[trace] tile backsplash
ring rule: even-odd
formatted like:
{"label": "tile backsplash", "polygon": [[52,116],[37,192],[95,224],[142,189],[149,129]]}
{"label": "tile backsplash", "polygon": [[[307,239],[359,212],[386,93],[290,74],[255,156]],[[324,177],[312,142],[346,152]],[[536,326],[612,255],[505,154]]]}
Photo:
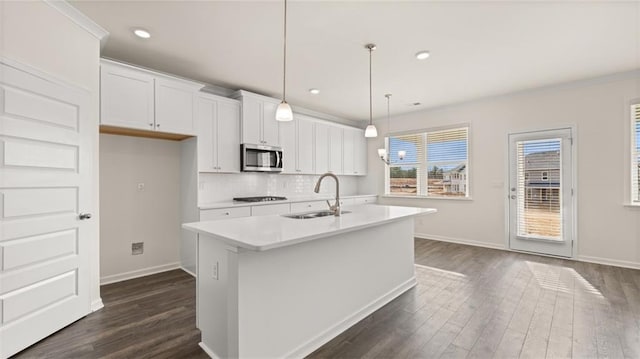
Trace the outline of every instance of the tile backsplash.
{"label": "tile backsplash", "polygon": [[[230,201],[235,197],[262,196],[284,196],[289,197],[314,196],[313,190],[319,175],[292,175],[252,173],[230,174],[199,173],[199,192],[198,196],[200,204]],[[339,176],[340,182],[340,195],[354,195],[359,194],[357,190],[358,184],[358,177],[352,176]],[[335,181],[330,178],[323,180],[320,193],[331,195],[335,193]]]}

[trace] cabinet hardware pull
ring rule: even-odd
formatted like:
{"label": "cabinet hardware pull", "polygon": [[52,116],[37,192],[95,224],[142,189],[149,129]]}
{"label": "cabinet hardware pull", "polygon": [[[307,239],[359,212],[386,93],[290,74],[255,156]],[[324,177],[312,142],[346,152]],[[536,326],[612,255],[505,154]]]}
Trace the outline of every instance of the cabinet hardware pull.
{"label": "cabinet hardware pull", "polygon": [[149,126],[153,127],[154,124],[153,123],[149,123]]}

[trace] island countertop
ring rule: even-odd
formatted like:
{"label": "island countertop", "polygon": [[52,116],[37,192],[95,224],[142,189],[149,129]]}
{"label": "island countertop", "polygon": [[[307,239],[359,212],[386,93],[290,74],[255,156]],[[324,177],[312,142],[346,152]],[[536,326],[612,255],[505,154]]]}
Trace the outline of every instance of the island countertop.
{"label": "island countertop", "polygon": [[409,217],[438,212],[432,208],[423,208],[375,205],[358,205],[348,207],[349,213],[343,213],[340,217],[330,216],[308,219],[295,219],[277,215],[246,217],[222,220],[185,223],[182,228],[202,234],[212,236],[232,246],[253,251],[263,251],[278,248],[361,229],[399,220]]}

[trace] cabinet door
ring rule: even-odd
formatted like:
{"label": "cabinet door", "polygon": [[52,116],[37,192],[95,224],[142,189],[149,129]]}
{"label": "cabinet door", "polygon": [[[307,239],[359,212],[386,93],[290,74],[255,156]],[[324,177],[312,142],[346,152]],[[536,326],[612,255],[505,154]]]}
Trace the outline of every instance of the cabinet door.
{"label": "cabinet door", "polygon": [[242,135],[242,142],[252,144],[262,144],[262,122],[263,102],[251,97],[244,96],[242,99],[242,119],[241,123]]}
{"label": "cabinet door", "polygon": [[354,135],[354,174],[359,175],[366,175],[367,171],[367,163],[368,159],[367,152],[367,142],[363,130],[355,130]]}
{"label": "cabinet door", "polygon": [[249,206],[243,206],[245,207],[223,208],[203,210],[200,210],[200,221],[207,221],[225,219],[232,218],[247,217],[251,216],[251,210]]}
{"label": "cabinet door", "polygon": [[163,79],[156,79],[156,87],[155,91],[156,105],[155,129],[162,132],[182,134],[194,134],[194,104],[195,92],[193,87],[181,83]]}
{"label": "cabinet door", "polygon": [[217,103],[216,130],[216,145],[214,149],[217,159],[218,172],[236,173],[240,172],[240,106],[239,102],[232,102],[220,101]]}
{"label": "cabinet door", "polygon": [[289,203],[281,203],[279,204],[261,205],[255,206],[251,206],[251,216],[274,215],[290,213],[290,207]]}
{"label": "cabinet door", "polygon": [[107,125],[148,130],[154,130],[155,126],[154,119],[154,78],[150,75],[127,69],[116,68],[106,65],[101,65],[101,91],[100,95],[101,109],[101,117],[100,121],[102,125]]}
{"label": "cabinet door", "polygon": [[214,101],[202,98],[198,98],[196,104],[197,109],[196,122],[197,148],[197,154],[198,172],[217,172],[217,160],[214,155],[216,143],[215,142],[215,116],[217,109],[217,103]]}
{"label": "cabinet door", "polygon": [[301,120],[296,120],[298,128],[297,139],[297,167],[298,173],[307,174],[314,174],[314,123],[308,120],[300,119]]}
{"label": "cabinet door", "polygon": [[354,140],[355,134],[355,130],[347,129],[343,129],[343,150],[342,154],[343,162],[343,174],[347,175],[351,175],[355,174],[355,161],[354,157],[355,145]]}
{"label": "cabinet door", "polygon": [[326,173],[329,169],[329,126],[321,123],[317,123],[314,125],[315,129],[314,154],[315,161],[314,162],[314,172],[317,174],[322,174]]}
{"label": "cabinet door", "polygon": [[335,174],[343,174],[343,162],[342,164],[343,156],[343,130],[341,127],[333,126],[329,126],[329,170]]}
{"label": "cabinet door", "polygon": [[297,117],[294,121],[288,122],[279,122],[279,130],[280,146],[282,147],[283,155],[282,162],[283,160],[283,169],[282,173],[291,174],[298,173],[297,161],[298,157],[296,142],[297,142],[297,128],[298,120]]}
{"label": "cabinet door", "polygon": [[275,117],[278,104],[266,101],[263,104],[262,131],[262,136],[263,144],[274,146],[279,146],[279,130],[278,121],[276,121]]}
{"label": "cabinet door", "polygon": [[[297,213],[328,209],[328,204],[324,201],[315,201],[303,202],[291,203],[291,213]],[[333,204],[335,200],[330,199],[330,202]]]}

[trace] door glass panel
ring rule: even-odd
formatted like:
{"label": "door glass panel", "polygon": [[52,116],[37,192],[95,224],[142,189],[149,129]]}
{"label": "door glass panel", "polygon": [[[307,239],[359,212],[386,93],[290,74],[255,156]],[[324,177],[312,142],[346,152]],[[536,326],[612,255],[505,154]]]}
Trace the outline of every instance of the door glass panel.
{"label": "door glass panel", "polygon": [[517,182],[517,236],[533,239],[541,239],[562,241],[562,215],[561,170],[562,166],[561,157],[561,139],[554,139],[519,141],[516,142]]}

